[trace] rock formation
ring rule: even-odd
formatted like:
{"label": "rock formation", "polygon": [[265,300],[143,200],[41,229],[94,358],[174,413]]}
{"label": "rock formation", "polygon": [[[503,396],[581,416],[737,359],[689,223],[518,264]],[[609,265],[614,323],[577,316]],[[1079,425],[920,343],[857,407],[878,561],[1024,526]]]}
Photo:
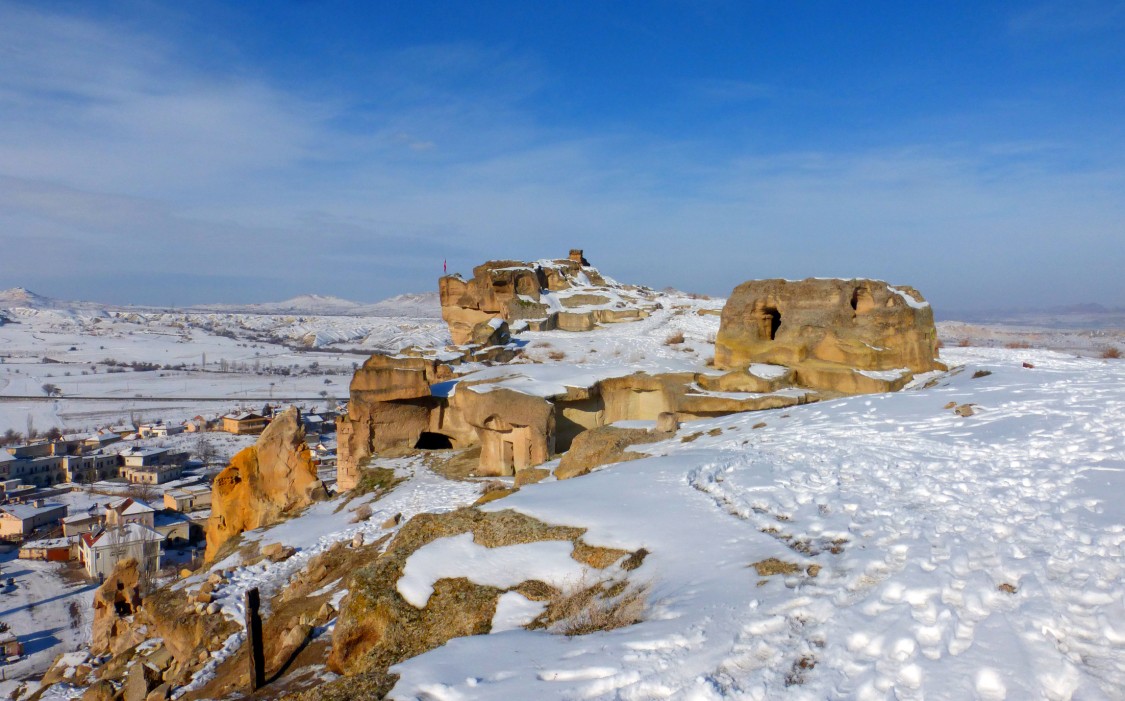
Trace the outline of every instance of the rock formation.
{"label": "rock formation", "polygon": [[225,542],[242,532],[279,522],[286,514],[306,506],[324,495],[324,487],[318,478],[296,409],[291,407],[276,416],[254,445],[240,451],[213,481],[212,512],[206,528],[206,561],[213,561]]}
{"label": "rock formation", "polygon": [[749,281],[736,287],[723,310],[716,346],[715,364],[718,368],[739,371],[755,363],[782,365],[794,370],[797,385],[846,393],[876,392],[899,389],[916,373],[945,368],[937,359],[937,340],[932,310],[920,293],[910,287],[892,287],[883,282],[870,280],[810,279],[796,281],[774,280]]}
{"label": "rock formation", "polygon": [[455,413],[439,411],[439,400],[432,396],[431,385],[453,379],[452,367],[438,360],[420,357],[372,355],[357,371],[351,382],[348,412],[337,420],[338,459],[337,464],[337,487],[341,490],[351,489],[358,481],[361,469],[375,453],[393,449],[414,448],[426,432],[446,436],[456,448],[471,444],[474,439],[473,429],[459,420]]}
{"label": "rock formation", "polygon": [[573,249],[567,259],[531,261],[490,261],[473,269],[473,278],[466,280],[459,275],[447,275],[438,280],[443,315],[455,344],[485,345],[497,342],[503,338],[491,338],[485,325],[497,318],[512,325],[518,322],[532,330],[550,330],[587,331],[599,324],[643,318],[655,307],[652,293],[619,285],[602,277],[585,259],[581,250]]}
{"label": "rock formation", "polygon": [[[95,592],[93,605],[94,609],[91,644],[90,649],[92,654],[99,655],[115,652],[115,644],[122,639],[132,623],[130,619],[138,612],[141,606],[140,575],[137,560],[132,557],[119,561],[109,576]],[[139,643],[143,638],[132,642],[132,644]]]}
{"label": "rock formation", "polygon": [[409,520],[377,559],[351,576],[334,631],[328,664],[331,670],[344,675],[384,674],[390,665],[442,645],[453,637],[489,633],[500,594],[514,590],[535,601],[547,600],[558,591],[542,581],[527,581],[507,589],[477,584],[463,577],[438,579],[433,585],[433,592],[422,609],[414,606],[396,588],[411,554],[437,539],[471,532],[475,543],[488,548],[544,541],[568,541],[573,543],[572,559],[598,570],[620,563],[624,570],[629,552],[592,546],[581,540],[585,529],[547,524],[514,511],[483,512],[470,507],[440,514],[424,513]]}

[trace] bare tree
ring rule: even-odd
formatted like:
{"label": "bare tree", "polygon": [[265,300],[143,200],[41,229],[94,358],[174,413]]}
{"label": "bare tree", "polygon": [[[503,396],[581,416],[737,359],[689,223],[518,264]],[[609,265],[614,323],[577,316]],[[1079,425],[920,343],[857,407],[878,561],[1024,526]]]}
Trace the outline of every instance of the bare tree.
{"label": "bare tree", "polygon": [[29,441],[33,440],[37,436],[37,432],[34,426],[34,421],[32,415],[28,414],[26,418],[26,436]]}
{"label": "bare tree", "polygon": [[49,397],[57,396],[61,396],[62,392],[61,388],[56,385],[52,383],[44,383],[41,388],[44,393]]}

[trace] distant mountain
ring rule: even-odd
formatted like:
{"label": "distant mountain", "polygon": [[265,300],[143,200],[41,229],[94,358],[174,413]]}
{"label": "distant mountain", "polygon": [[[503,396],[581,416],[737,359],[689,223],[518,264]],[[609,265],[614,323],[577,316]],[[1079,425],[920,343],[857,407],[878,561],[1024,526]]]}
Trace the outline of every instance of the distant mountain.
{"label": "distant mountain", "polygon": [[67,303],[37,294],[22,287],[14,287],[0,292],[0,308],[6,308],[23,307],[35,309],[51,309],[65,307]]}
{"label": "distant mountain", "polygon": [[277,302],[239,304],[219,304],[197,305],[185,308],[185,311],[257,314],[276,314],[330,316],[405,316],[419,318],[440,317],[440,304],[437,292],[400,295],[374,303],[366,304],[331,296],[308,294]]}

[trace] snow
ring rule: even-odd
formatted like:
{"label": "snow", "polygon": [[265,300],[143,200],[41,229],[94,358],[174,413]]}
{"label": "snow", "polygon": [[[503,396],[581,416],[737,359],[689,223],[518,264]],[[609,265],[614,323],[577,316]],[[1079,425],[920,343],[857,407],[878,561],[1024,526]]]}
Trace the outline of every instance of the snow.
{"label": "snow", "polygon": [[[1119,583],[1125,572],[1125,443],[1125,363],[1085,359],[1047,351],[1031,351],[1035,369],[1021,367],[1028,350],[946,348],[943,359],[966,370],[944,376],[934,388],[868,396],[689,423],[682,431],[719,428],[719,435],[645,445],[650,457],[616,465],[577,479],[532,485],[483,509],[514,509],[550,523],[587,527],[584,539],[594,545],[651,551],[631,580],[653,585],[646,620],[632,627],[574,638],[517,629],[460,639],[396,666],[395,698],[800,698],[815,699],[1118,698],[1125,685],[1125,593]],[[796,574],[760,577],[747,565],[772,557],[800,566]],[[977,404],[978,415],[962,418],[942,408],[948,401]],[[520,618],[514,598],[504,603],[502,622]],[[987,378],[971,378],[978,367],[993,371]]]}
{"label": "snow", "polygon": [[438,579],[464,577],[478,584],[503,588],[513,587],[524,581],[533,579],[557,586],[580,582],[589,570],[571,558],[573,544],[568,541],[548,541],[489,548],[476,544],[471,533],[438,539],[416,550],[407,560],[402,576],[397,583],[397,589],[407,602],[419,609],[424,608],[433,592],[433,585]]}
{"label": "snow", "polygon": [[888,287],[889,291],[901,297],[906,303],[909,306],[916,309],[924,309],[930,307],[930,303],[925,301],[918,301],[911,295],[905,291],[889,286]]}
{"label": "snow", "polygon": [[517,592],[511,591],[503,593],[498,599],[494,616],[491,622],[491,634],[499,633],[511,630],[518,630],[529,624],[546,609],[546,602],[533,602]]}

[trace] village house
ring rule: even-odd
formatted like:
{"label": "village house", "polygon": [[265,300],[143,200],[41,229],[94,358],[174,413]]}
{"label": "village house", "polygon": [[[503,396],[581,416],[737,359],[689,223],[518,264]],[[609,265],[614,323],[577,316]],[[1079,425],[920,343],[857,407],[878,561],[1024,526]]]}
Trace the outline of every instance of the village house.
{"label": "village house", "polygon": [[131,498],[127,498],[106,504],[105,523],[107,528],[119,527],[127,524],[134,523],[153,528],[155,510],[145,502]]}
{"label": "village house", "polygon": [[104,525],[104,515],[100,512],[99,508],[95,505],[86,510],[68,516],[62,519],[63,536],[74,536],[82,533],[96,531]]}
{"label": "village house", "polygon": [[78,537],[64,537],[62,538],[44,539],[26,542],[21,545],[18,556],[19,559],[51,561],[68,561],[77,557]]}
{"label": "village house", "polygon": [[163,536],[151,527],[137,523],[127,523],[123,526],[106,528],[94,533],[85,533],[80,536],[80,559],[90,577],[104,580],[111,573],[118,562],[127,558],[136,558],[142,570],[152,573],[159,571]]}
{"label": "village house", "polygon": [[136,484],[160,484],[178,479],[182,476],[184,459],[188,457],[186,453],[172,453],[169,449],[133,447],[119,453],[124,465],[119,474],[129,482]]}
{"label": "village house", "polygon": [[164,495],[164,508],[186,513],[211,508],[211,488],[206,485],[190,485],[184,487],[167,491]]}
{"label": "village house", "polygon": [[46,487],[65,482],[90,482],[117,476],[119,462],[117,456],[95,450],[87,453],[87,440],[81,437],[76,439],[36,443],[8,448],[9,458],[0,463],[0,475],[7,479],[20,479],[23,483],[41,487]]}
{"label": "village house", "polygon": [[63,504],[38,500],[29,504],[8,504],[0,507],[0,539],[11,540],[21,540],[36,531],[46,529],[58,525],[67,514],[67,506]]}
{"label": "village house", "polygon": [[269,423],[269,418],[252,412],[245,412],[237,415],[231,414],[223,416],[222,420],[223,430],[229,433],[238,434],[254,434],[261,433]]}

